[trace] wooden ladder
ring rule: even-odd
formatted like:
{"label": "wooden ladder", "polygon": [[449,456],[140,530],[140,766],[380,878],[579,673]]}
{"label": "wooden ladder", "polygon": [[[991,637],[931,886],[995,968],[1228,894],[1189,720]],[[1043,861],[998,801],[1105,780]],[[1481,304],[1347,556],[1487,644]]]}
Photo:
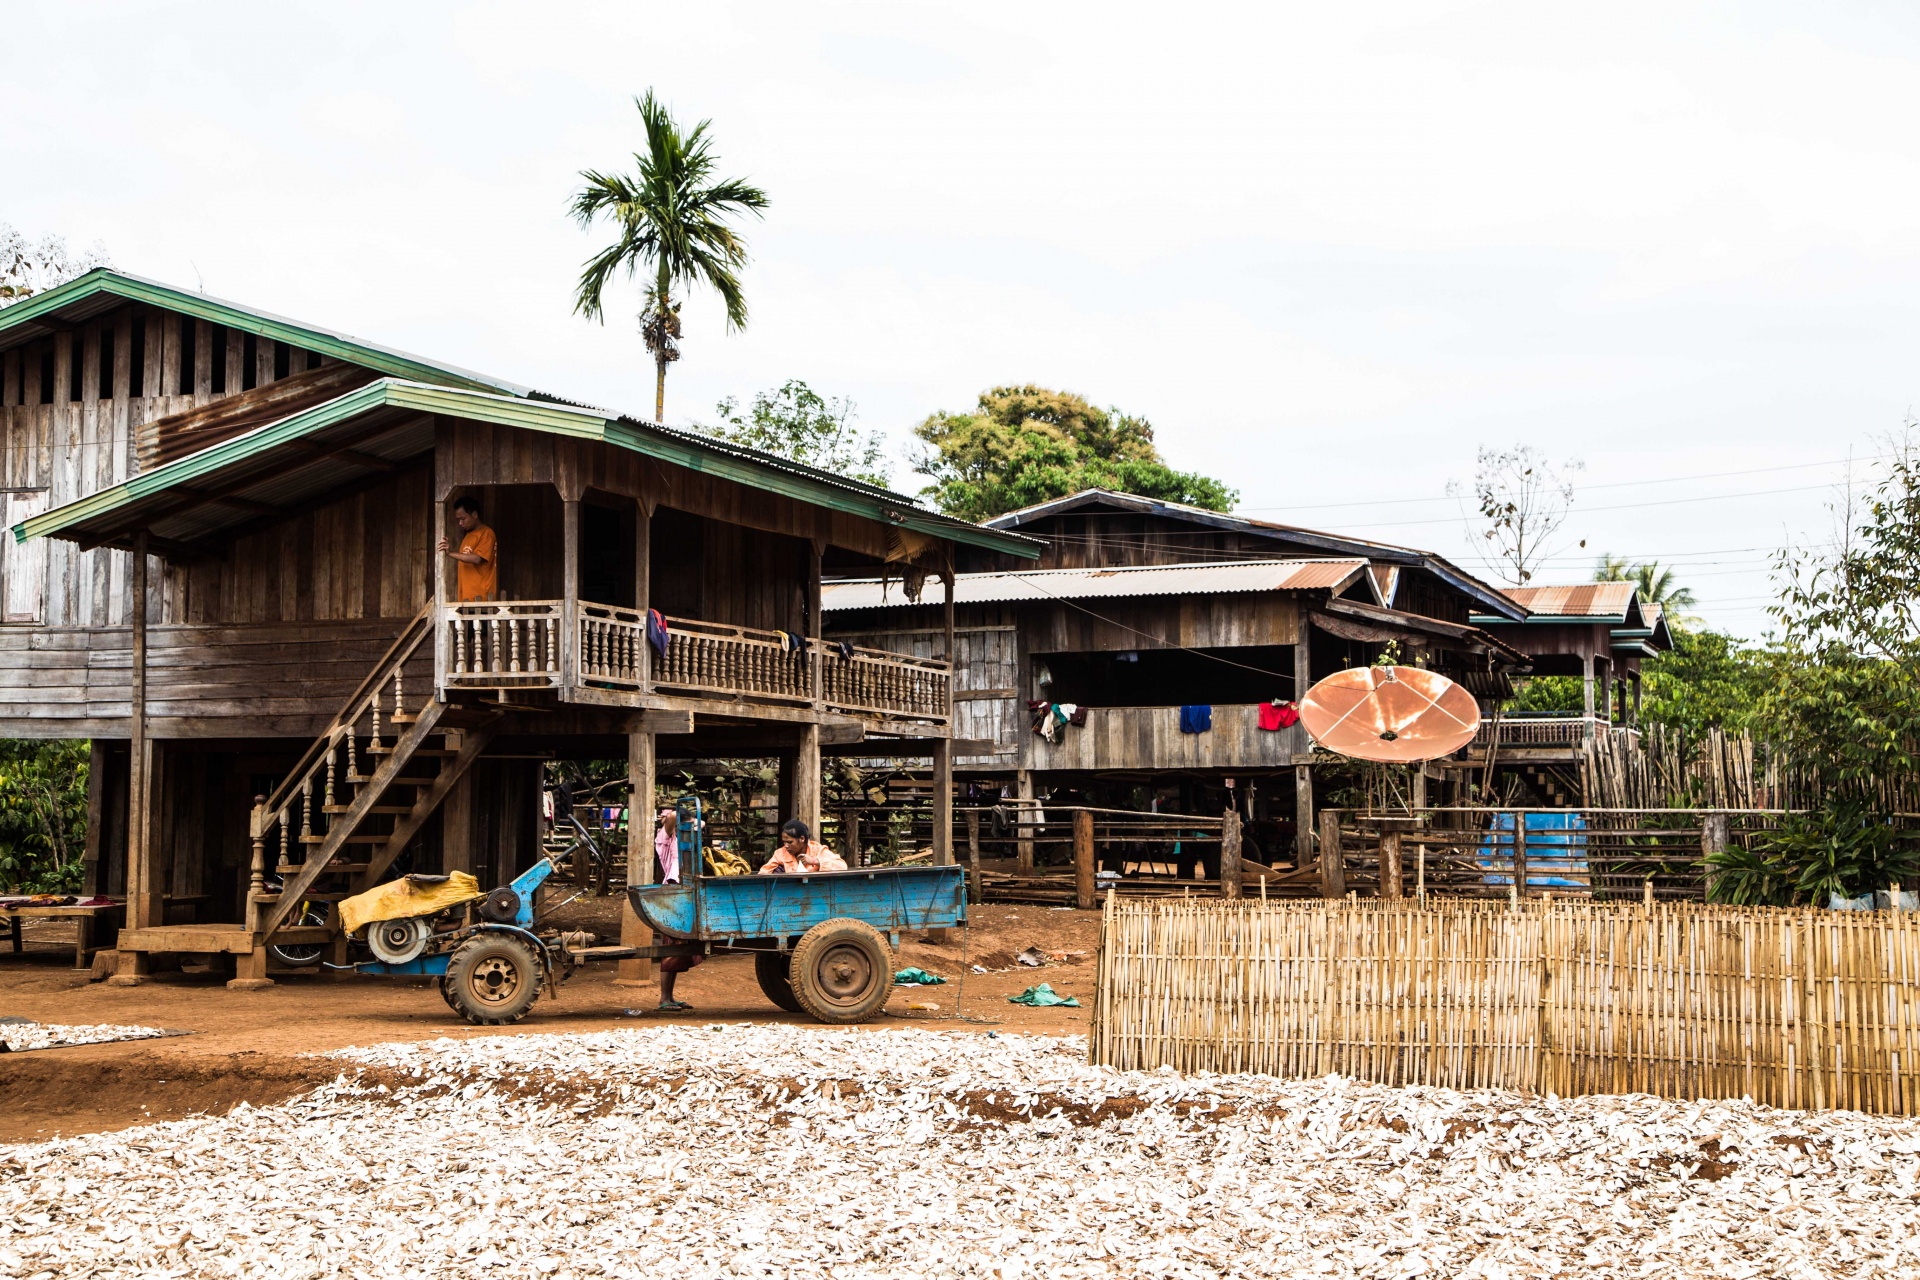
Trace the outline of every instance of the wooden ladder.
{"label": "wooden ladder", "polygon": [[[301,901],[337,900],[373,886],[387,872],[494,735],[501,714],[442,701],[430,682],[416,708],[409,710],[404,669],[432,633],[432,605],[416,615],[272,795],[257,800],[252,815],[253,862],[248,925],[263,942],[288,922]],[[267,861],[271,855],[284,882],[278,893],[266,889]],[[438,761],[433,772],[414,771],[415,765]]]}

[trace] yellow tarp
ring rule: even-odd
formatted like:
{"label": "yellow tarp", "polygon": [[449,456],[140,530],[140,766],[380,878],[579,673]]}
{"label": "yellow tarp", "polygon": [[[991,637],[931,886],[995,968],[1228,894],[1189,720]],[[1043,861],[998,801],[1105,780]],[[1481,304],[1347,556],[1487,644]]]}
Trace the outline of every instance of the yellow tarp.
{"label": "yellow tarp", "polygon": [[370,922],[428,915],[482,896],[477,880],[468,873],[455,871],[447,877],[406,877],[383,884],[339,903],[342,925],[351,935]]}

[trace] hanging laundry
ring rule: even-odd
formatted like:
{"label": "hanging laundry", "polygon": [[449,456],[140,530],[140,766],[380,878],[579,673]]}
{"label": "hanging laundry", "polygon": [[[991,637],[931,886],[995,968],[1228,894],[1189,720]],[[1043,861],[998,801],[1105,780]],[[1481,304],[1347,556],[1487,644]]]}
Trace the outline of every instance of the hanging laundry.
{"label": "hanging laundry", "polygon": [[1077,706],[1070,714],[1068,718],[1070,724],[1075,727],[1085,727],[1088,715],[1088,709],[1083,706]]}
{"label": "hanging laundry", "polygon": [[648,641],[662,658],[668,653],[670,635],[664,615],[658,609],[648,608],[646,625]]}
{"label": "hanging laundry", "polygon": [[1209,732],[1212,726],[1212,705],[1181,705],[1179,716],[1179,728],[1181,733],[1194,734]]}
{"label": "hanging laundry", "polygon": [[1073,721],[1073,717],[1078,711],[1077,705],[1068,703],[1055,703],[1052,709],[1052,714],[1058,728],[1064,728]]}
{"label": "hanging laundry", "polygon": [[790,653],[804,650],[806,646],[806,639],[800,633],[783,630],[779,632],[783,651]]}
{"label": "hanging laundry", "polygon": [[1274,700],[1259,704],[1258,713],[1258,727],[1263,730],[1276,731],[1291,727],[1298,722],[1299,712],[1296,703]]}
{"label": "hanging laundry", "polygon": [[851,659],[854,655],[854,649],[850,642],[842,640],[834,643],[834,647],[842,659]]}

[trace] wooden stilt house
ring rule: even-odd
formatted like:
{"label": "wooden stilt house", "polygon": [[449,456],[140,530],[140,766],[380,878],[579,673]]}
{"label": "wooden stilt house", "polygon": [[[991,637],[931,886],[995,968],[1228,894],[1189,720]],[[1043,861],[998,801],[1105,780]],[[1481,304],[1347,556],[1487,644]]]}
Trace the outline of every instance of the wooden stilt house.
{"label": "wooden stilt house", "polygon": [[[1313,682],[1348,666],[1367,665],[1393,644],[1403,662],[1430,667],[1467,685],[1490,710],[1524,656],[1474,619],[1479,614],[1517,623],[1527,615],[1513,600],[1432,553],[1099,489],[996,517],[989,526],[1034,537],[1045,549],[1032,564],[990,548],[965,547],[956,581],[959,667],[954,695],[957,737],[997,744],[992,751],[959,758],[962,780],[1010,789],[1023,804],[1048,791],[1085,803],[1210,815],[1235,807],[1247,822],[1248,855],[1273,864],[1313,862],[1314,808],[1328,799],[1315,782],[1312,746],[1300,724],[1267,708],[1297,700]],[[947,652],[938,585],[911,599],[897,574],[829,582],[824,600],[829,635],[909,653]],[[1071,706],[1074,719],[1048,728],[1036,707]]]}
{"label": "wooden stilt house", "polygon": [[[869,739],[876,755],[898,747],[951,770],[950,643],[918,656],[821,642],[821,565],[943,575],[962,546],[1020,558],[1038,553],[1030,539],[941,517],[894,493],[121,273],[100,270],[0,312],[0,415],[8,537],[0,557],[0,736],[93,740],[87,887],[126,899],[119,966],[131,978],[154,953],[231,952],[243,977],[262,977],[268,940],[342,945],[333,923],[302,922],[296,904],[333,901],[409,866],[505,879],[534,856],[540,761],[557,755],[626,756],[635,795],[649,797],[662,755],[778,755],[793,812],[818,826],[821,743]],[[452,563],[435,549],[459,497],[474,497],[499,542],[497,599],[457,600]],[[951,857],[951,814],[935,827],[938,856]],[[651,859],[632,858],[630,876],[650,875]]]}

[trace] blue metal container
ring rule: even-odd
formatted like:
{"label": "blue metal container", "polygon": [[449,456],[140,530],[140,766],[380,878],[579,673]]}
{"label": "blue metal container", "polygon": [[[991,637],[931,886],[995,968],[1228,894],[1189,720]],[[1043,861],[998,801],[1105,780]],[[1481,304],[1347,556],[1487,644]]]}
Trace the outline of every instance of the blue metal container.
{"label": "blue metal container", "polygon": [[[1583,813],[1564,811],[1526,812],[1527,859],[1526,887],[1533,888],[1589,888],[1586,825]],[[1481,866],[1491,868],[1506,866],[1506,872],[1495,871],[1482,877],[1485,884],[1507,886],[1513,883],[1511,865],[1514,849],[1514,813],[1502,812],[1493,815],[1492,828],[1482,841],[1479,860]]]}
{"label": "blue metal container", "polygon": [[963,867],[951,865],[879,868],[805,874],[778,874],[719,877],[699,876],[688,884],[629,887],[632,909],[650,929],[677,940],[725,945],[772,940],[782,947],[827,919],[858,919],[891,936],[905,930],[964,925],[967,907]]}

